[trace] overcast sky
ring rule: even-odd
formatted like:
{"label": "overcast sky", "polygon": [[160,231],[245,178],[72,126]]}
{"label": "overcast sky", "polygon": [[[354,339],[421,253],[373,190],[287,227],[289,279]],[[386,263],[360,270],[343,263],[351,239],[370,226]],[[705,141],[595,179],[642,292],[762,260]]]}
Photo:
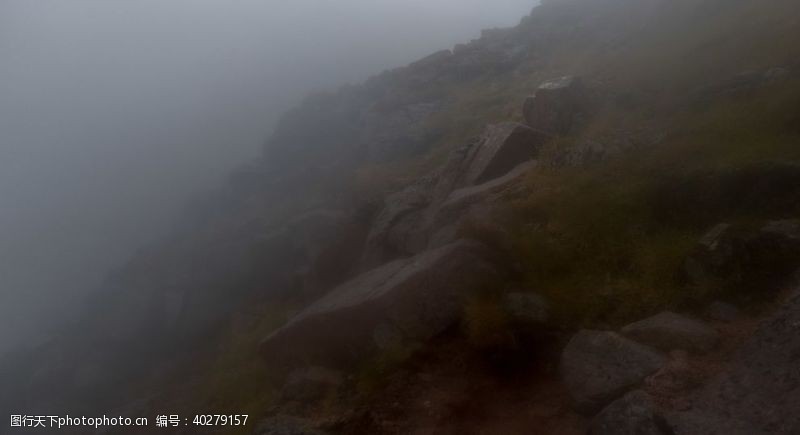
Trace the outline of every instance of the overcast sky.
{"label": "overcast sky", "polygon": [[157,236],[191,195],[213,187],[232,168],[258,155],[276,116],[310,90],[333,88],[406,63],[434,51],[478,36],[481,28],[515,25],[536,4],[531,0],[0,0],[0,320],[0,350],[46,331],[52,323],[73,316],[85,292],[96,285],[109,268],[122,263],[136,247]]}

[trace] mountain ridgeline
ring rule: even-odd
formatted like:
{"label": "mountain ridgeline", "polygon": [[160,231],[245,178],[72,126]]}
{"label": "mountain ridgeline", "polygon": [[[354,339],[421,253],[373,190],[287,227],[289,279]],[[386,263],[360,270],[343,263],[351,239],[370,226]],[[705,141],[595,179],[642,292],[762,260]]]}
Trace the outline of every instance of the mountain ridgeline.
{"label": "mountain ridgeline", "polygon": [[[790,0],[549,0],[534,8],[515,28],[485,30],[479,38],[333,92],[312,95],[282,117],[260,159],[232,174],[226,184],[185,210],[170,237],[141,251],[90,297],[84,317],[42,347],[16,355],[4,363],[16,377],[9,385],[33,412],[127,410],[145,413],[164,405],[188,413],[212,409],[267,417],[256,433],[440,433],[528,433],[536,427],[549,434],[698,433],[695,428],[726,427],[729,433],[798,433],[800,424],[787,405],[774,409],[784,420],[761,427],[771,394],[798,404],[797,373],[760,381],[747,367],[769,364],[791,371],[787,356],[756,341],[788,331],[760,331],[746,336],[747,325],[718,330],[737,315],[753,319],[771,315],[800,259],[800,131],[800,4]],[[726,376],[718,361],[734,359],[739,378],[756,379],[763,386],[749,391],[731,379],[702,383],[697,376]],[[731,387],[753,405],[740,419],[722,423],[720,415],[741,405],[714,393]],[[727,348],[746,339],[766,357],[748,359]],[[510,417],[498,409],[521,405],[525,408]],[[694,400],[706,403],[687,412],[680,405]],[[634,422],[641,431],[620,432]]]}

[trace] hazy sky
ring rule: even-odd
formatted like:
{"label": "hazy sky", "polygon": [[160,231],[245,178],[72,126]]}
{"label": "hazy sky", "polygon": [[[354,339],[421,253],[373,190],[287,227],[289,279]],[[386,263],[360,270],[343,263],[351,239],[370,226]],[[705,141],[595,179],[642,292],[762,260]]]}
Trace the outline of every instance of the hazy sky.
{"label": "hazy sky", "polygon": [[54,319],[70,318],[87,290],[95,286],[108,269],[123,262],[137,246],[155,237],[191,195],[216,185],[230,169],[257,155],[276,117],[308,91],[358,81],[386,68],[399,66],[431,52],[478,36],[481,28],[515,25],[537,2],[533,0],[0,0],[0,320],[0,350],[47,330]]}

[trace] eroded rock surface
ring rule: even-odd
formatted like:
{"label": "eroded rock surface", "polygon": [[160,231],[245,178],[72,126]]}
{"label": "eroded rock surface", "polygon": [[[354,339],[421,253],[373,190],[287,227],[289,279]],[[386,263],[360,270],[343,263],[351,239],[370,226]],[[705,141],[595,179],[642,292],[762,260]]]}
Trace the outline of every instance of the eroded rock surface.
{"label": "eroded rock surface", "polygon": [[578,410],[585,413],[590,413],[598,411],[607,404],[643,382],[645,378],[656,371],[666,362],[666,358],[658,351],[625,338],[616,333],[605,331],[582,330],[572,338],[562,353],[560,368],[562,378]]}
{"label": "eroded rock surface", "polygon": [[327,295],[302,311],[262,342],[260,349],[264,357],[273,364],[280,365],[302,362],[325,363],[344,366],[357,361],[384,345],[399,345],[431,338],[455,323],[461,315],[462,301],[470,292],[475,291],[494,273],[493,267],[485,260],[486,248],[474,242],[460,241],[413,257],[395,261],[363,274],[333,290]]}

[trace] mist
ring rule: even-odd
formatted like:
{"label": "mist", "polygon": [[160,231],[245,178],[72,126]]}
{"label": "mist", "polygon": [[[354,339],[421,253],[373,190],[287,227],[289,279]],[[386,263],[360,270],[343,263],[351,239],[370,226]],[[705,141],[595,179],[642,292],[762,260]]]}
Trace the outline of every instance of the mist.
{"label": "mist", "polygon": [[156,0],[114,1],[0,0],[0,318],[0,352],[22,344],[34,345],[56,327],[77,317],[86,294],[98,285],[109,270],[124,263],[135,250],[166,232],[178,212],[191,198],[218,185],[231,170],[258,155],[277,117],[308,92],[360,81],[384,69],[399,66],[437,50],[477,37],[481,28],[513,25],[534,6],[533,0],[416,0],[264,1]]}

